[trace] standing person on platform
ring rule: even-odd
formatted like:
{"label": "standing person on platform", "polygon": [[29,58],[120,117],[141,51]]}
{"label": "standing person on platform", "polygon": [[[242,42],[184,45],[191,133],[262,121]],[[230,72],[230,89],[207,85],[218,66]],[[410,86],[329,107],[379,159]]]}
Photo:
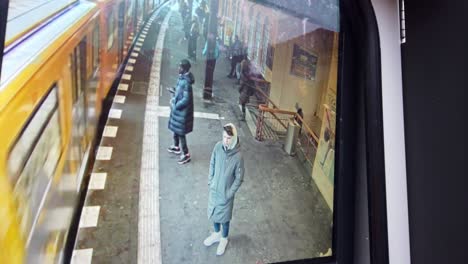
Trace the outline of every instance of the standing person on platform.
{"label": "standing person on platform", "polygon": [[210,14],[208,9],[207,8],[205,14],[206,12],[205,18],[203,22],[203,36],[205,40],[206,41],[207,41],[208,35],[209,24],[209,20]]}
{"label": "standing person on platform", "polygon": [[[193,131],[194,115],[194,111],[192,85],[196,82],[193,75],[190,71],[191,64],[187,59],[182,59],[179,65],[179,76],[173,97],[170,101],[170,109],[171,109],[168,127],[173,133],[174,144],[168,148],[168,151],[175,154],[181,154],[178,164],[184,164],[190,161],[191,157],[187,146],[186,135]],[[182,151],[179,145],[179,143],[181,143]]]}
{"label": "standing person on platform", "polygon": [[296,110],[296,117],[295,115],[294,119],[297,123],[299,126],[299,135],[301,135],[302,125],[302,121],[304,117],[302,108],[298,105],[300,104],[296,102],[295,106]]}
{"label": "standing person on platform", "polygon": [[230,51],[231,53],[231,68],[230,72],[227,77],[230,78],[235,78],[235,75],[236,65],[241,62],[242,58],[242,45],[237,35],[235,36],[235,40],[231,47]]}
{"label": "standing person on platform", "polygon": [[192,19],[192,24],[190,29],[190,33],[188,47],[188,55],[190,60],[196,61],[196,60],[197,40],[199,36],[199,25],[198,20],[195,16],[193,20]]}
{"label": "standing person on platform", "polygon": [[[206,58],[206,63],[207,63],[205,75],[205,87],[209,87],[212,88],[213,86],[213,77],[216,64],[216,60],[218,59],[219,55],[219,46],[217,38],[212,34],[210,33],[208,36],[208,40],[206,41],[205,46],[202,53]],[[208,50],[209,42],[215,42],[211,44],[214,46],[212,50]]]}
{"label": "standing person on platform", "polygon": [[241,44],[241,54],[239,58],[239,62],[236,66],[236,72],[237,84],[241,84],[241,78],[242,76],[241,71],[241,67],[242,63],[246,58],[247,60],[247,50],[246,45],[244,41],[242,41]]}
{"label": "standing person on platform", "polygon": [[242,115],[241,120],[243,121],[245,120],[246,112],[246,105],[249,101],[250,96],[254,95],[255,93],[255,79],[252,72],[252,68],[250,60],[246,57],[245,57],[243,61],[241,63],[241,85],[239,89],[239,104],[241,104],[242,108]]}
{"label": "standing person on platform", "polygon": [[179,11],[182,19],[182,23],[184,32],[185,32],[185,22],[188,15],[188,5],[185,0],[183,0],[179,2]]}
{"label": "standing person on platform", "polygon": [[187,17],[185,17],[183,21],[184,35],[184,40],[189,40],[190,36],[190,32],[191,26],[192,25],[191,20],[188,14],[187,13]]}
{"label": "standing person on platform", "polygon": [[184,0],[181,5],[179,10],[181,14],[182,20],[183,29],[184,33],[184,39],[187,40],[189,39],[190,35],[190,28],[192,23],[191,16],[191,11],[189,6],[187,2]]}
{"label": "standing person on platform", "polygon": [[219,242],[216,254],[223,255],[228,243],[229,228],[233,210],[235,195],[243,181],[244,175],[244,161],[240,149],[240,144],[236,128],[232,123],[224,125],[223,140],[215,145],[211,156],[208,183],[209,187],[209,198],[207,211],[209,220],[213,222],[214,228],[214,232],[207,238],[203,241],[205,246],[210,246],[215,243]]}
{"label": "standing person on platform", "polygon": [[205,0],[203,0],[199,3],[201,4],[196,8],[195,12],[198,17],[200,26],[201,25],[203,25],[204,20],[208,18],[206,17],[207,11],[207,5]]}

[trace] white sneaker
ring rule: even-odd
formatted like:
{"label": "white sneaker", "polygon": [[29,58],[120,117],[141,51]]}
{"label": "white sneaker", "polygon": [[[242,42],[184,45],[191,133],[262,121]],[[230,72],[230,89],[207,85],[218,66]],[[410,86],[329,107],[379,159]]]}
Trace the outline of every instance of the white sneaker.
{"label": "white sneaker", "polygon": [[216,254],[219,256],[223,255],[225,251],[226,247],[228,243],[228,239],[222,237],[220,240],[219,245],[218,245]]}
{"label": "white sneaker", "polygon": [[213,232],[210,236],[205,239],[203,243],[204,243],[205,246],[210,246],[215,243],[219,242],[221,237],[221,232]]}

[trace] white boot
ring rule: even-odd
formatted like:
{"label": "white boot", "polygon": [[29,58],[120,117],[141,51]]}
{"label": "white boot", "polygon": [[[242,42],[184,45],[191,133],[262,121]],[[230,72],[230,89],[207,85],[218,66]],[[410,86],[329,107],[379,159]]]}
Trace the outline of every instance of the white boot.
{"label": "white boot", "polygon": [[228,239],[223,237],[221,238],[220,239],[219,245],[218,245],[216,254],[219,256],[223,255],[225,251],[226,247],[228,243]]}
{"label": "white boot", "polygon": [[219,242],[221,237],[221,232],[213,232],[210,236],[205,239],[203,243],[204,243],[205,246],[210,246],[215,243]]}

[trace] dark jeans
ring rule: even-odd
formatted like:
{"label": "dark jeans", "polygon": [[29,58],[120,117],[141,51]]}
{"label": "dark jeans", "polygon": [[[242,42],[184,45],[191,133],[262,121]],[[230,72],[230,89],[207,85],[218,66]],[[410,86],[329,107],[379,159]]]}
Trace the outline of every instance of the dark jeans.
{"label": "dark jeans", "polygon": [[174,146],[179,147],[179,141],[180,141],[183,153],[185,155],[189,153],[188,150],[186,139],[186,136],[184,135],[178,135],[174,133],[173,137],[174,141]]}
{"label": "dark jeans", "polygon": [[206,65],[205,80],[205,87],[209,87],[212,88],[213,86],[213,77],[216,64],[216,59],[210,59],[206,61]]}
{"label": "dark jeans", "polygon": [[188,57],[193,59],[196,60],[196,56],[197,42],[197,37],[195,36],[190,36],[188,46]]}
{"label": "dark jeans", "polygon": [[[229,229],[230,223],[229,221],[225,223],[222,223],[222,236],[223,238],[227,238],[229,233]],[[214,223],[214,230],[215,232],[219,232],[221,227],[221,224],[219,223]]]}
{"label": "dark jeans", "polygon": [[235,74],[236,67],[237,63],[241,62],[240,61],[241,56],[240,58],[240,56],[233,56],[231,60],[231,69],[229,75],[230,76],[234,76]]}

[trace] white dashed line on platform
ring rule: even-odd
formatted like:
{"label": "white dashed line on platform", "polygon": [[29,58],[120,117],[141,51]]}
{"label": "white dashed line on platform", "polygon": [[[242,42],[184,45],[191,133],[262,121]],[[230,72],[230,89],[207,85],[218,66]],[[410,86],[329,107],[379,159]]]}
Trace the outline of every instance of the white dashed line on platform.
{"label": "white dashed line on platform", "polygon": [[125,103],[126,97],[122,95],[116,95],[114,98],[114,103],[118,103],[122,104]]}
{"label": "white dashed line on platform", "polygon": [[128,63],[135,64],[136,63],[136,59],[130,58],[128,61]]}
{"label": "white dashed line on platform", "polygon": [[131,55],[133,57],[137,57],[140,55],[136,52],[132,52]]}
{"label": "white dashed line on platform", "polygon": [[99,214],[100,210],[100,206],[85,206],[82,211],[80,220],[79,227],[82,228],[96,227],[98,222]]}
{"label": "white dashed line on platform", "polygon": [[142,49],[139,47],[135,47],[134,50],[136,51],[140,51]]}
{"label": "white dashed line on platform", "polygon": [[114,147],[111,147],[99,146],[96,157],[96,160],[110,160],[112,156],[113,148]]}
{"label": "white dashed line on platform", "polygon": [[122,79],[125,80],[131,80],[131,75],[129,74],[122,74]]}
{"label": "white dashed line on platform", "polygon": [[129,65],[130,66],[126,66],[125,70],[131,72],[134,70],[134,67]]}
{"label": "white dashed line on platform", "polygon": [[109,112],[109,118],[116,119],[120,119],[122,114],[122,110],[118,109],[111,109]]}
{"label": "white dashed line on platform", "polygon": [[143,43],[142,42],[138,42],[134,45],[137,47],[142,47]]}
{"label": "white dashed line on platform", "polygon": [[115,138],[118,130],[118,127],[116,126],[105,126],[103,133],[103,136],[106,137],[110,137]]}
{"label": "white dashed line on platform", "polygon": [[128,89],[128,84],[125,84],[121,83],[120,85],[119,83],[118,90],[123,91],[127,91]]}
{"label": "white dashed line on platform", "polygon": [[88,188],[88,189],[93,190],[102,190],[105,188],[105,184],[107,175],[107,173],[92,173],[91,176],[90,182]]}
{"label": "white dashed line on platform", "polygon": [[77,249],[75,250],[74,250],[72,255],[71,264],[91,264],[92,258],[93,249]]}

